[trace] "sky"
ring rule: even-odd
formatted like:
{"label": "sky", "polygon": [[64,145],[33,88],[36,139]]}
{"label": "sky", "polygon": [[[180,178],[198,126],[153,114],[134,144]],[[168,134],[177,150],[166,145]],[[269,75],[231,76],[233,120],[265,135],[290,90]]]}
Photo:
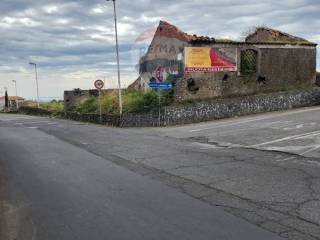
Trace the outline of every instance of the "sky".
{"label": "sky", "polygon": [[[62,99],[64,90],[71,90],[75,88],[88,89],[93,87],[94,80],[105,78],[106,88],[117,88],[117,67],[116,62],[113,5],[111,1],[95,0],[0,0],[0,95],[4,95],[4,88],[8,89],[9,95],[16,95],[13,80],[17,81],[18,95],[30,99],[36,99],[36,87],[34,69],[28,62],[36,62],[38,67],[40,100],[45,100],[54,98]],[[117,10],[122,86],[127,86],[137,78],[138,74],[136,68],[139,42],[137,38],[146,31],[152,31],[158,24],[160,20],[168,21],[186,32],[199,35],[206,35],[218,38],[228,38],[239,41],[253,26],[266,26],[308,39],[313,42],[320,44],[320,0],[271,0],[267,1],[245,0],[203,0],[199,1],[189,0],[137,0],[133,1],[123,0],[116,0]],[[317,51],[317,68],[320,72],[320,50],[318,46]]]}

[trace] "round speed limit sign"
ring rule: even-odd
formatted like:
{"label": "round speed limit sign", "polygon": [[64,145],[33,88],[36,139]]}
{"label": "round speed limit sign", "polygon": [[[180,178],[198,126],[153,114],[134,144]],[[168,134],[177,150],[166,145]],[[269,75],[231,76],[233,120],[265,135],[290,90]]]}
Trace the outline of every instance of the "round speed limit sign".
{"label": "round speed limit sign", "polygon": [[94,83],[95,88],[99,90],[101,90],[104,86],[104,82],[101,80],[96,80]]}

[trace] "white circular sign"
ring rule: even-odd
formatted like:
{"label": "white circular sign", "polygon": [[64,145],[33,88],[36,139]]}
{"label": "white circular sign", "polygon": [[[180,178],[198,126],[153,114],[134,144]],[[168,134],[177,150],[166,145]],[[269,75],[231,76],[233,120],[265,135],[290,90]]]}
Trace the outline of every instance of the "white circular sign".
{"label": "white circular sign", "polygon": [[95,88],[99,90],[100,90],[104,87],[104,83],[103,80],[96,80],[94,83]]}

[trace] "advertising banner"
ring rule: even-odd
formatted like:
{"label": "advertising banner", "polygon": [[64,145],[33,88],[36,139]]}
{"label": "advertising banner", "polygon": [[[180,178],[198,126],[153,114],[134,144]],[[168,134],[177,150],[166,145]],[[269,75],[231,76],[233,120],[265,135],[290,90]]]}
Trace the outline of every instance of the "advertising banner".
{"label": "advertising banner", "polygon": [[197,47],[185,47],[185,72],[216,72],[233,71],[237,71],[237,55],[236,48],[219,48]]}

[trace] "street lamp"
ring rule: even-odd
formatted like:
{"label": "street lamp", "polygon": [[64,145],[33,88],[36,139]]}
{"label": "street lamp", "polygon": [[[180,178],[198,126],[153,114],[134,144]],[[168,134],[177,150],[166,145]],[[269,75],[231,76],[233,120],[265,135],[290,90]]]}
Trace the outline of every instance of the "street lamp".
{"label": "street lamp", "polygon": [[118,77],[118,81],[119,99],[119,111],[121,117],[122,115],[122,97],[121,88],[120,71],[120,65],[119,54],[118,37],[117,24],[116,7],[115,0],[105,0],[107,1],[111,1],[113,2],[114,10],[114,22],[115,28],[116,46],[117,63]]}
{"label": "street lamp", "polygon": [[37,64],[33,62],[29,62],[29,64],[34,66],[35,68],[35,77],[36,81],[37,95],[37,104],[38,108],[40,107],[39,100],[39,94],[38,79],[37,68]]}
{"label": "street lamp", "polygon": [[12,81],[15,85],[16,99],[16,107],[18,110],[19,106],[19,102],[18,104],[19,100],[18,97],[17,84],[16,80],[12,80]]}

